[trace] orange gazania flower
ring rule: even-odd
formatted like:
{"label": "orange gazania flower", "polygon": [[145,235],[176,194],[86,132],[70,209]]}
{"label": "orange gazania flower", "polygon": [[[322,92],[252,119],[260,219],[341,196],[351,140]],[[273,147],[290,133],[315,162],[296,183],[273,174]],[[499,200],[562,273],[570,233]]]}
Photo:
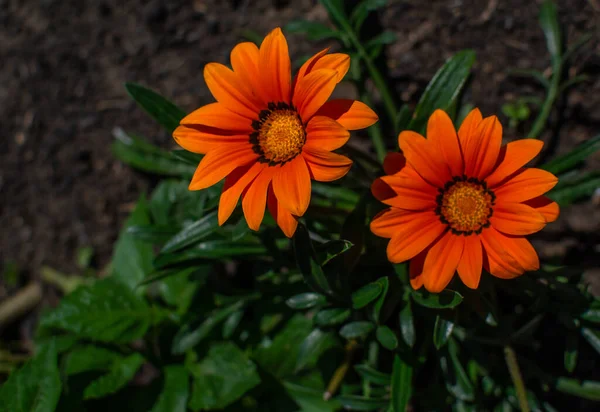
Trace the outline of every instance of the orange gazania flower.
{"label": "orange gazania flower", "polygon": [[230,58],[233,70],[216,62],[205,65],[204,76],[207,85],[217,102],[201,107],[184,118],[172,135],[183,148],[204,155],[189,186],[190,190],[200,190],[213,185],[226,178],[219,205],[218,220],[221,225],[230,217],[241,195],[243,212],[250,228],[257,231],[263,219],[266,204],[277,223],[289,238],[293,235],[297,226],[296,217],[304,214],[309,204],[311,195],[311,179],[319,181],[332,181],[343,177],[350,169],[352,162],[347,157],[330,152],[344,145],[350,136],[348,131],[368,127],[377,121],[377,115],[362,102],[340,99],[327,101],[335,87],[348,72],[350,61],[349,56],[341,53],[327,54],[327,48],[311,58],[302,66],[293,80],[287,42],[281,30],[277,28],[267,35],[259,48],[253,43],[240,43],[232,50]]}
{"label": "orange gazania flower", "polygon": [[501,147],[502,127],[495,115],[484,119],[477,108],[466,117],[457,134],[448,114],[438,109],[430,117],[427,127],[427,139],[412,131],[404,131],[398,136],[402,153],[390,153],[385,160],[384,168],[387,175],[375,181],[372,186],[374,196],[391,207],[378,214],[370,224],[373,234],[390,239],[387,249],[388,260],[397,263],[411,259],[409,272],[412,286],[417,289],[424,285],[429,292],[439,292],[445,288],[457,270],[464,284],[473,289],[478,287],[483,267],[495,277],[509,279],[539,268],[539,259],[532,245],[523,236],[539,231],[549,222],[556,220],[559,212],[558,205],[543,195],[557,183],[557,178],[545,170],[522,167],[541,151],[543,142],[532,139],[517,140]]}

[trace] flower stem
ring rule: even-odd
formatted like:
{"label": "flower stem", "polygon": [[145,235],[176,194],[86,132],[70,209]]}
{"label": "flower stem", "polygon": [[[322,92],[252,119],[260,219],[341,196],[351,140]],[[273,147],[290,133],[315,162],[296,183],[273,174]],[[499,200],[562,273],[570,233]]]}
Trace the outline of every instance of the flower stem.
{"label": "flower stem", "polygon": [[536,118],[529,133],[528,133],[527,137],[532,138],[538,138],[547,122],[553,106],[559,95],[560,82],[561,80],[562,65],[560,63],[555,65],[547,95],[542,105],[540,112]]}
{"label": "flower stem", "polygon": [[359,344],[354,340],[350,340],[347,344],[345,348],[345,358],[343,363],[337,368],[332,377],[322,398],[327,401],[336,393],[340,386],[346,374],[350,367],[352,361],[353,355],[355,351]]}

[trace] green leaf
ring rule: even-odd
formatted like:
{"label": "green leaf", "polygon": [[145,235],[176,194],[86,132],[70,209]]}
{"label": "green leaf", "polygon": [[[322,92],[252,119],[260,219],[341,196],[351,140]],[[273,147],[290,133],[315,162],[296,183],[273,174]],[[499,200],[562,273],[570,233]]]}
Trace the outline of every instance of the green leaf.
{"label": "green leaf", "polygon": [[140,85],[133,83],[125,83],[127,91],[137,104],[141,107],[171,134],[178,126],[181,120],[185,117],[186,113],[174,104],[157,93]]}
{"label": "green leaf", "polygon": [[194,379],[192,390],[192,395],[188,407],[194,411],[221,409],[233,403],[245,393],[260,383],[260,379],[255,366],[237,346],[230,342],[224,342],[212,345],[207,356],[199,364],[190,366]]}
{"label": "green leaf", "polygon": [[186,151],[188,150],[177,149],[179,150],[172,150],[170,153],[174,158],[190,165],[197,167],[202,159],[204,155]]}
{"label": "green leaf", "polygon": [[218,239],[216,240],[209,240],[203,241],[191,248],[173,253],[162,254],[157,257],[154,262],[155,266],[160,269],[168,267],[172,265],[184,263],[192,261],[200,261],[220,259],[242,258],[247,259],[252,256],[264,256],[267,251],[263,245],[257,242],[246,242],[223,240]]}
{"label": "green leaf", "polygon": [[562,51],[561,50],[562,45],[561,34],[558,20],[558,16],[555,3],[551,0],[547,0],[542,3],[539,18],[539,23],[544,33],[546,40],[547,48],[551,55],[554,67],[560,63]]}
{"label": "green leaf", "polygon": [[126,233],[130,235],[137,240],[153,244],[162,244],[174,236],[178,232],[178,228],[171,225],[166,225],[162,226],[156,225],[134,225],[128,227]]}
{"label": "green leaf", "polygon": [[113,278],[106,278],[96,282],[90,286],[83,286],[63,298],[57,308],[43,316],[40,322],[40,327],[62,329],[80,337],[97,341],[121,343],[127,343],[144,336],[151,323],[159,320],[159,314],[154,311],[127,287]]}
{"label": "green leaf", "polygon": [[374,324],[370,322],[366,321],[357,321],[346,324],[342,327],[339,332],[341,336],[349,340],[358,338],[363,337],[369,334],[374,328]]}
{"label": "green leaf", "polygon": [[309,293],[304,293],[293,296],[286,300],[286,304],[291,308],[296,310],[307,309],[326,303],[326,298],[322,294],[307,292]]}
{"label": "green leaf", "polygon": [[223,325],[223,330],[222,334],[224,339],[230,339],[236,329],[243,318],[244,312],[243,310],[239,310],[232,313],[226,320]]}
{"label": "green leaf", "polygon": [[172,274],[164,277],[157,287],[160,293],[166,303],[178,309],[178,313],[184,314],[190,306],[197,291],[205,282],[210,270],[212,269],[210,265],[200,265],[183,269],[179,268],[174,270]]}
{"label": "green leaf", "polygon": [[600,135],[587,140],[579,145],[567,154],[556,158],[540,167],[541,168],[550,172],[556,175],[572,170],[581,164],[585,159],[599,150],[600,150]]}
{"label": "green leaf", "polygon": [[56,345],[52,341],[39,351],[34,358],[30,360],[21,368],[10,374],[8,379],[0,388],[0,411],[5,412],[51,412],[55,410],[61,394],[61,382],[57,365],[57,358]]}
{"label": "green leaf", "polygon": [[577,201],[589,198],[600,186],[600,175],[593,172],[589,173],[582,173],[578,175],[575,181],[568,182],[565,180],[559,183],[555,189],[548,193],[548,197],[557,202],[560,206],[565,207]]}
{"label": "green leaf", "polygon": [[[112,259],[112,276],[123,284],[128,286],[132,291],[153,269],[152,261],[154,257],[154,253],[152,245],[138,239],[128,231],[129,227],[150,224],[150,219],[148,205],[143,195],[139,200],[134,210],[128,218],[125,223],[115,246]],[[144,290],[137,290],[141,293]]]}
{"label": "green leaf", "polygon": [[134,353],[134,354],[117,362],[115,362],[108,373],[95,380],[87,386],[84,392],[84,399],[94,399],[101,398],[114,393],[120,390],[129,383],[145,360],[139,353]]}
{"label": "green leaf", "polygon": [[217,211],[215,211],[206,215],[199,220],[188,226],[182,230],[168,241],[161,250],[161,254],[171,253],[192,245],[204,239],[220,228],[217,216]]}
{"label": "green leaf", "polygon": [[385,301],[389,287],[389,281],[387,277],[382,277],[376,281],[382,286],[382,291],[381,293],[375,302],[373,306],[373,320],[379,323],[381,310]]}
{"label": "green leaf", "polygon": [[334,399],[324,400],[323,397],[324,387],[315,388],[287,381],[283,381],[283,385],[286,391],[294,400],[301,409],[300,412],[332,412],[337,411],[340,407],[339,403]]}
{"label": "green leaf", "polygon": [[321,23],[315,21],[301,20],[296,20],[289,23],[285,27],[285,31],[292,33],[304,33],[310,41],[319,41],[331,38],[340,38],[341,34],[337,31]]}
{"label": "green leaf", "polygon": [[510,69],[507,74],[509,75],[521,77],[530,77],[534,79],[547,89],[550,87],[550,83],[543,73],[539,71],[531,69]]}
{"label": "green leaf", "polygon": [[447,390],[459,399],[465,401],[472,401],[475,397],[473,385],[463,367],[458,356],[458,350],[456,342],[452,339],[450,339],[446,348],[440,352],[440,364],[446,384]]}
{"label": "green leaf", "polygon": [[565,368],[570,374],[574,371],[577,364],[578,352],[578,334],[573,331],[568,331],[566,339],[566,346],[564,354],[564,362]]}
{"label": "green leaf", "polygon": [[411,292],[411,296],[416,303],[422,306],[434,309],[454,308],[463,301],[463,296],[459,293],[453,290],[445,289],[441,293],[437,294],[430,293],[426,291],[420,290]]}
{"label": "green leaf", "polygon": [[389,350],[395,350],[398,346],[398,339],[396,335],[389,327],[385,326],[379,326],[376,331],[376,335],[377,339],[383,347]]}
{"label": "green leaf", "polygon": [[600,401],[600,382],[587,380],[585,381],[579,381],[579,380],[562,377],[557,379],[556,384],[556,389],[561,392],[587,399],[594,401]]}
{"label": "green leaf", "polygon": [[349,23],[344,10],[343,1],[341,0],[321,0],[321,2],[327,11],[329,15],[336,25],[343,27],[349,24]]}
{"label": "green leaf", "polygon": [[307,230],[302,224],[299,224],[293,239],[294,249],[297,263],[306,283],[316,292],[328,294],[331,293],[331,289],[322,268],[316,260],[316,255]]}
{"label": "green leaf", "polygon": [[412,348],[414,346],[416,338],[412,311],[411,302],[407,294],[407,299],[405,299],[405,304],[399,314],[399,323],[401,335],[404,341],[408,346]]}
{"label": "green leaf", "polygon": [[325,265],[333,259],[342,254],[346,252],[355,245],[346,240],[332,240],[318,246],[316,249],[317,256],[321,266]]}
{"label": "green leaf", "polygon": [[171,365],[164,368],[165,381],[163,389],[157,401],[150,412],[186,412],[189,393],[189,378],[187,370],[183,366],[177,365]]}
{"label": "green leaf", "polygon": [[460,93],[466,82],[475,59],[475,55],[473,51],[469,50],[465,50],[457,53],[446,62],[442,68],[440,68],[428,85],[415,109],[412,119],[408,127],[409,130],[413,130],[423,134],[425,127],[430,116],[436,109],[449,110],[456,102]]}
{"label": "green leaf", "polygon": [[84,346],[78,347],[68,353],[65,360],[64,369],[66,375],[72,375],[88,371],[101,370],[101,371],[110,369],[112,364],[123,360],[124,356],[117,352],[97,346],[91,345],[86,345]]}
{"label": "green leaf", "polygon": [[225,308],[218,309],[209,314],[199,327],[192,329],[190,325],[184,325],[177,333],[173,339],[172,350],[172,354],[182,354],[194,347],[210,334],[210,332],[219,324],[229,317],[233,313],[240,310],[246,303],[245,299],[239,301]]}
{"label": "green leaf", "polygon": [[433,334],[433,340],[435,346],[438,350],[446,344],[454,328],[454,323],[443,318],[438,315],[435,322]]}
{"label": "green leaf", "polygon": [[352,298],[353,304],[354,309],[359,309],[366,306],[373,301],[382,293],[383,289],[383,285],[379,281],[375,281],[368,284],[359,289],[352,294]]}
{"label": "green leaf", "polygon": [[314,320],[315,324],[319,326],[329,326],[341,323],[345,321],[349,317],[351,313],[349,309],[335,308],[330,309],[325,309],[320,311],[315,315]]}
{"label": "green leaf", "polygon": [[588,328],[581,328],[581,334],[595,350],[600,354],[600,333],[599,333]]}
{"label": "green leaf", "polygon": [[390,403],[389,399],[385,399],[369,398],[361,396],[351,395],[344,395],[336,397],[337,401],[341,403],[342,407],[348,410],[362,411],[366,411],[379,410],[377,409],[388,407]]}
{"label": "green leaf", "polygon": [[397,36],[395,33],[388,31],[384,31],[378,35],[368,41],[365,46],[368,50],[379,46],[391,44],[397,41]]}
{"label": "green leaf", "polygon": [[302,342],[299,349],[295,370],[297,371],[314,366],[321,355],[329,349],[336,346],[338,342],[334,335],[331,333],[323,331],[319,329],[314,329]]}
{"label": "green leaf", "polygon": [[370,366],[364,364],[354,365],[355,370],[365,379],[373,383],[384,386],[390,385],[392,381],[392,375],[378,371],[374,369]]}
{"label": "green leaf", "polygon": [[412,367],[406,363],[402,361],[398,355],[395,355],[393,368],[391,388],[392,402],[392,407],[394,412],[405,412],[411,396],[412,384]]}
{"label": "green leaf", "polygon": [[358,4],[351,13],[350,20],[355,31],[359,31],[368,15],[370,12],[375,11],[387,5],[387,0],[364,0]]}

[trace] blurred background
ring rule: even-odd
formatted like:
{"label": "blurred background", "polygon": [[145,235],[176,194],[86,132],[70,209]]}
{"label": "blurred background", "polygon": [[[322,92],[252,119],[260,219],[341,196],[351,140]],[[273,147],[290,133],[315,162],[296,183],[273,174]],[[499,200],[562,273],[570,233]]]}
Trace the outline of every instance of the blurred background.
{"label": "blurred background", "polygon": [[[121,164],[111,155],[112,130],[116,127],[138,133],[167,149],[175,144],[126,94],[123,82],[134,81],[154,89],[188,111],[212,101],[202,75],[204,65],[212,60],[228,64],[230,50],[239,42],[263,36],[273,28],[301,18],[328,24],[325,9],[315,0],[0,0],[0,264],[3,278],[18,276],[20,285],[38,276],[42,265],[67,273],[77,272],[77,257],[83,248],[93,257],[92,266],[102,269],[108,262],[120,225],[141,193],[150,190],[155,179]],[[531,81],[508,75],[511,68],[549,70],[549,57],[538,21],[539,5],[536,1],[506,0],[391,0],[378,18],[367,21],[366,30],[389,30],[397,35],[397,41],[388,47],[382,60],[398,100],[414,106],[431,78],[447,57],[464,48],[474,48],[478,59],[464,100],[480,107],[485,115],[499,114],[508,140],[523,137],[533,118],[511,125],[501,108],[526,96],[543,96],[543,91]],[[548,143],[545,157],[564,152],[600,131],[600,46],[597,39],[600,29],[600,0],[559,0],[557,5],[567,44],[589,32],[595,37],[580,51],[568,74],[587,74],[589,80],[573,88],[565,96],[542,138]],[[573,206],[534,243],[542,256],[576,261],[589,267],[590,280],[598,277],[600,237],[600,194],[589,201]],[[315,43],[292,33],[287,36],[292,57],[298,60],[327,46],[327,42]],[[599,168],[599,154],[588,161],[588,168]],[[11,291],[0,281],[0,301]],[[388,135],[387,145],[391,150],[396,143],[396,135]],[[355,93],[349,85],[340,92],[349,97]]]}

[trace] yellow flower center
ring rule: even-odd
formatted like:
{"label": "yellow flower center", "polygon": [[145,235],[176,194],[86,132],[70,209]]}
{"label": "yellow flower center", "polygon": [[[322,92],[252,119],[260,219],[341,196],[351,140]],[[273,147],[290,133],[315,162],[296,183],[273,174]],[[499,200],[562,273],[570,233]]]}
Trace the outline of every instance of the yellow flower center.
{"label": "yellow flower center", "polygon": [[453,233],[459,235],[470,235],[474,233],[480,234],[482,229],[490,225],[489,219],[493,213],[493,207],[495,200],[495,196],[493,192],[487,188],[486,183],[473,178],[468,178],[464,177],[454,177],[452,181],[446,183],[437,198],[437,202],[438,206],[436,212],[439,216],[442,223],[447,224]]}
{"label": "yellow flower center", "polygon": [[255,131],[250,136],[250,142],[253,146],[253,150],[259,155],[259,161],[273,166],[279,164],[283,164],[291,160],[301,153],[303,147],[306,141],[306,133],[301,119],[295,108],[285,103],[269,103],[269,109],[261,111],[259,115],[259,120],[255,120],[252,125]]}

